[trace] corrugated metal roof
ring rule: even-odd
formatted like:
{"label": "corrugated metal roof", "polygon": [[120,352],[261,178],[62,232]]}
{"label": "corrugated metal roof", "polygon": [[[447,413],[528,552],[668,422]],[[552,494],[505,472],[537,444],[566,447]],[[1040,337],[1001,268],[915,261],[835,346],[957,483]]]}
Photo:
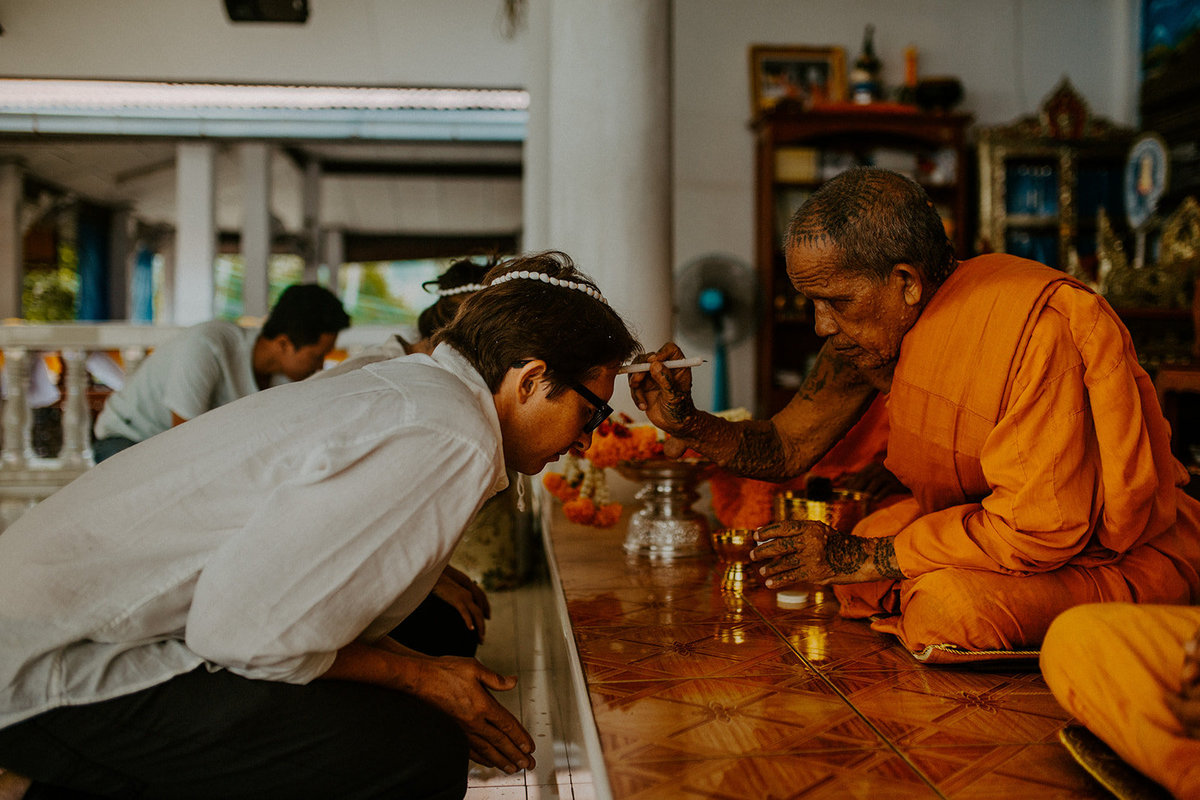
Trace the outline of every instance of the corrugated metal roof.
{"label": "corrugated metal roof", "polygon": [[282,109],[305,110],[335,109],[390,110],[409,109],[521,111],[528,109],[529,95],[523,90],[501,89],[305,86],[45,79],[0,79],[0,110],[9,111],[67,109],[113,110],[120,109]]}
{"label": "corrugated metal roof", "polygon": [[0,132],[111,135],[139,135],[332,139],[523,140],[530,95],[521,89],[497,89],[262,85],[0,78]]}

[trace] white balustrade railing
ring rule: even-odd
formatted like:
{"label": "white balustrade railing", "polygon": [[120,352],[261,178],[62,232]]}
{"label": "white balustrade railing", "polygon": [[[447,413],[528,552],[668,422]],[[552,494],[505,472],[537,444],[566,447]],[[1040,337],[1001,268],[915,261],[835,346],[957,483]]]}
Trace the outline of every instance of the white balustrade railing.
{"label": "white balustrade railing", "polygon": [[[87,401],[88,375],[85,363],[91,352],[119,351],[129,374],[150,351],[178,333],[177,327],[117,323],[13,324],[0,325],[0,352],[3,356],[3,394],[0,398],[0,427],[3,441],[0,451],[0,530],[31,506],[75,478],[92,465],[90,414]],[[62,445],[56,457],[38,457],[32,445],[33,421],[29,392],[34,361],[45,354],[58,354],[62,364]]]}
{"label": "white balustrade railing", "polygon": [[[176,335],[182,329],[176,326],[140,325],[122,322],[46,324],[17,322],[0,325],[0,353],[3,357],[3,393],[0,398],[0,531],[27,509],[77,477],[93,465],[89,411],[87,395],[89,381],[86,361],[91,353],[119,351],[127,375],[132,374],[148,352]],[[59,354],[62,364],[62,445],[57,457],[39,457],[33,449],[33,418],[29,394],[32,365],[44,354]],[[337,347],[352,354],[366,347],[382,343],[399,329],[391,326],[357,326],[341,332]]]}

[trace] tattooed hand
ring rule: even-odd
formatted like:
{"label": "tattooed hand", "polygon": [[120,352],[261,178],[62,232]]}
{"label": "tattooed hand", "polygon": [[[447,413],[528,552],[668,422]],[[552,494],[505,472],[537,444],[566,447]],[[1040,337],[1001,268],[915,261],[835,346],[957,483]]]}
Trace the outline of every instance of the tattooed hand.
{"label": "tattooed hand", "polygon": [[696,411],[691,396],[691,369],[667,369],[657,362],[685,357],[680,349],[675,343],[667,343],[647,359],[652,365],[649,372],[630,374],[629,381],[632,398],[639,409],[645,412],[655,426],[670,434],[686,438],[689,423]]}
{"label": "tattooed hand", "polygon": [[813,521],[785,521],[771,524],[759,529],[754,536],[761,544],[751,552],[752,560],[764,563],[758,568],[768,588],[781,588],[796,583],[838,584],[855,583],[884,579],[899,579],[904,577],[896,562],[893,537],[870,539],[839,533],[824,523]]}

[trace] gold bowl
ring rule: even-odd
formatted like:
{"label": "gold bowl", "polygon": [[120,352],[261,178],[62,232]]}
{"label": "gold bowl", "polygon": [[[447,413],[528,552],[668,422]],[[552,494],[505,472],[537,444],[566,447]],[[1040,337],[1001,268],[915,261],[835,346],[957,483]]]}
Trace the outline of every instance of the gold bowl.
{"label": "gold bowl", "polygon": [[790,491],[782,492],[775,496],[774,521],[801,520],[810,520],[823,522],[841,533],[849,533],[860,520],[869,512],[869,498],[864,493],[836,488],[828,501],[807,499],[804,492]]}
{"label": "gold bowl", "polygon": [[721,561],[748,562],[750,558],[750,551],[758,545],[753,536],[755,529],[726,528],[716,530],[711,533],[711,539],[714,551]]}

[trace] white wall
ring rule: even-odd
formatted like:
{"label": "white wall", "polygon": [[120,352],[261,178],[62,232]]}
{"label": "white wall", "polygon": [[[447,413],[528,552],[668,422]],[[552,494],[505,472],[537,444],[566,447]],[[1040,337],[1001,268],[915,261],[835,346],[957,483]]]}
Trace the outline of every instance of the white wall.
{"label": "white wall", "polygon": [[305,83],[516,88],[525,84],[523,51],[519,35],[513,41],[501,37],[500,0],[310,0],[310,18],[306,24],[229,23],[222,0],[5,0],[0,3],[0,24],[5,28],[0,43],[0,75],[17,76]]}
{"label": "white wall", "polygon": [[[749,262],[754,258],[753,138],[748,123],[750,116],[748,51],[751,44],[841,45],[850,63],[860,50],[865,25],[875,24],[875,51],[883,63],[885,83],[903,80],[903,49],[913,43],[919,50],[920,75],[955,75],[963,81],[966,95],[960,109],[974,114],[977,125],[1001,124],[1032,111],[1066,74],[1095,111],[1125,125],[1134,123],[1136,83],[1134,22],[1137,4],[1130,0],[752,0],[676,0],[674,7],[674,250],[677,269],[695,257],[711,252],[725,252]],[[731,404],[753,407],[754,349],[750,342],[735,348],[730,357]],[[695,394],[698,403],[709,403],[712,377],[701,369],[696,375]]]}

